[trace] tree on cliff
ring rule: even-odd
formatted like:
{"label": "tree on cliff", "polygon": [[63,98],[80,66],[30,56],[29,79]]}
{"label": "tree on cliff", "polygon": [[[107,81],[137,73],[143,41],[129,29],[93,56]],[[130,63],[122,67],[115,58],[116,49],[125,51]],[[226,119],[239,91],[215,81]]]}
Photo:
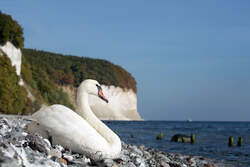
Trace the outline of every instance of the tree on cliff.
{"label": "tree on cliff", "polygon": [[[91,78],[96,80],[100,82],[101,84],[118,86],[125,89],[132,89],[136,94],[136,82],[132,75],[123,68],[108,61],[100,59],[95,59],[84,57],[80,57],[68,55],[66,56],[59,54],[31,49],[22,49],[23,56],[29,67],[32,71],[32,76],[33,80],[38,81],[39,78],[43,78],[43,80],[53,81],[54,84],[59,85],[72,85],[78,87],[81,82],[85,79]],[[28,83],[33,81],[26,80],[27,84]],[[21,75],[26,75],[25,73]],[[52,83],[49,85],[53,85]]]}
{"label": "tree on cliff", "polygon": [[22,48],[24,45],[23,29],[22,28],[15,19],[14,21],[11,16],[3,13],[0,10],[0,45],[5,45],[6,42],[9,41],[18,48]]}

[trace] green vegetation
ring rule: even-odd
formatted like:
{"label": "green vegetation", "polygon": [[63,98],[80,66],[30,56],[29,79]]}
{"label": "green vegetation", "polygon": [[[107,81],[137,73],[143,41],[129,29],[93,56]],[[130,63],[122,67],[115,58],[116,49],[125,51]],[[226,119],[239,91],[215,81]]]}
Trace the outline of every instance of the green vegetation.
{"label": "green vegetation", "polygon": [[74,87],[78,87],[80,83],[84,80],[89,78],[94,79],[98,81],[102,84],[119,86],[126,89],[133,89],[136,93],[136,82],[130,73],[129,73],[120,67],[109,62],[108,61],[95,59],[72,56],[66,56],[43,51],[39,51],[32,49],[22,49],[23,56],[22,59],[22,66],[21,75],[24,80],[30,87],[37,100],[40,103],[45,103],[49,105],[54,104],[62,104],[69,107],[69,108],[74,109],[72,104],[70,102],[67,94],[62,91],[61,86],[65,85],[69,85]]}
{"label": "green vegetation", "polygon": [[72,56],[66,56],[43,51],[39,51],[32,49],[22,49],[23,56],[22,59],[22,66],[21,75],[25,82],[29,85],[33,95],[35,96],[39,104],[44,103],[49,105],[54,104],[62,104],[69,107],[69,108],[74,109],[73,105],[71,104],[68,96],[60,87],[64,85],[69,85],[74,87],[78,87],[81,82],[85,79],[91,78],[92,79],[98,80],[101,84],[119,86],[126,89],[133,89],[136,93],[136,82],[130,73],[129,73],[120,67],[109,62],[108,61],[95,59]]}
{"label": "green vegetation", "polygon": [[27,94],[24,88],[18,85],[19,78],[16,74],[16,68],[12,66],[10,61],[8,57],[0,50],[0,52],[2,56],[0,56],[0,106],[0,111],[1,113],[10,114],[23,114],[26,109],[27,99]]}
{"label": "green vegetation", "polygon": [[24,43],[23,33],[23,29],[22,28],[18,23],[17,21],[13,20],[11,16],[3,13],[0,10],[0,45],[4,45],[7,41],[9,41],[18,48],[22,48]]}
{"label": "green vegetation", "polygon": [[31,49],[23,49],[22,52],[26,62],[28,63],[30,68],[32,72],[32,78],[31,73],[24,69],[22,74],[27,82],[31,84],[32,80],[38,81],[39,79],[47,81],[47,86],[45,83],[41,83],[37,85],[42,93],[50,91],[48,85],[52,85],[51,81],[52,82],[57,85],[72,85],[76,87],[85,79],[94,79],[98,81],[103,84],[108,85],[120,86],[122,88],[133,89],[134,92],[136,92],[136,82],[134,78],[129,73],[119,66],[113,64],[105,60],[86,58],[87,57],[66,56],[43,51],[39,51]]}
{"label": "green vegetation", "polygon": [[[56,104],[62,104],[72,109],[74,109],[73,105],[70,103],[68,95],[61,89],[57,83],[53,82],[49,75],[52,73],[47,72],[45,68],[43,67],[46,67],[46,63],[36,64],[29,63],[26,58],[25,53],[22,58],[22,65],[21,74],[26,84],[28,84],[30,89],[32,93],[36,98],[36,100],[38,103],[38,105],[44,103],[49,105]],[[39,56],[35,58],[39,58]]]}

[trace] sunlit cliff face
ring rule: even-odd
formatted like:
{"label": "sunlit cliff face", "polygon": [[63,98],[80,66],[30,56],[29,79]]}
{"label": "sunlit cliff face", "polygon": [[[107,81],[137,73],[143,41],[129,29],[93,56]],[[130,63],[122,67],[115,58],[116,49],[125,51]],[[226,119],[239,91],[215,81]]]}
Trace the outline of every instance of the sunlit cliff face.
{"label": "sunlit cliff face", "polygon": [[15,66],[16,68],[16,73],[19,77],[20,76],[21,70],[21,63],[22,55],[21,50],[16,48],[12,43],[8,42],[3,46],[0,45],[0,47],[2,50],[9,58],[11,60],[12,66]]}
{"label": "sunlit cliff face", "polygon": [[[11,61],[12,66],[15,66],[16,70],[16,73],[19,77],[21,73],[21,65],[22,55],[21,50],[16,48],[11,42],[8,42],[3,46],[0,45],[0,49],[6,54]],[[19,85],[24,85],[22,78],[21,80],[20,78]]]}
{"label": "sunlit cliff face", "polygon": [[133,90],[123,90],[123,89],[119,87],[109,86],[102,85],[104,95],[106,96],[110,103],[106,103],[97,99],[97,97],[89,95],[89,103],[93,111],[100,119],[107,120],[141,120],[141,118],[137,111],[137,97]]}

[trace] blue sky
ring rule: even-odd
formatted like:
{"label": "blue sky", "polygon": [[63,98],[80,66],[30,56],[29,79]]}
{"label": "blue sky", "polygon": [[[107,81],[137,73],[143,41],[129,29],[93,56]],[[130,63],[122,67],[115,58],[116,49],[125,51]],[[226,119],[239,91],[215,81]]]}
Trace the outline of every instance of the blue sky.
{"label": "blue sky", "polygon": [[58,1],[42,0],[0,0],[0,10],[13,16],[24,28],[25,48],[34,48],[59,53],[105,59],[122,66],[136,78],[138,90],[138,107],[140,115],[147,120],[185,120],[189,118],[195,120],[250,121],[250,2],[246,0],[237,1],[233,0],[215,0],[197,1],[191,0],[169,1],[165,0],[151,1],[133,0],[119,1],[115,0],[97,1],[88,0],[84,1],[78,0],[71,1],[65,0]]}

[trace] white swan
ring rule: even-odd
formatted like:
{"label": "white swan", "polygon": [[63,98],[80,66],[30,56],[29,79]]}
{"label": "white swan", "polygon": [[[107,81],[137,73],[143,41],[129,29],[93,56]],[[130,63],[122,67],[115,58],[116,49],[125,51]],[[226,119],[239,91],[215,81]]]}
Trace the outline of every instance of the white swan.
{"label": "white swan", "polygon": [[56,104],[48,107],[43,107],[38,111],[31,116],[34,120],[28,127],[29,132],[36,132],[40,134],[45,137],[51,137],[53,144],[59,144],[65,147],[70,149],[74,152],[83,153],[91,158],[95,159],[112,158],[117,158],[121,150],[121,143],[119,137],[94,115],[88,103],[88,94],[90,94],[98,96],[105,101],[108,102],[108,101],[102,93],[102,89],[99,83],[95,80],[87,79],[81,83],[77,91],[77,108],[76,112],[73,111],[65,106]]}

